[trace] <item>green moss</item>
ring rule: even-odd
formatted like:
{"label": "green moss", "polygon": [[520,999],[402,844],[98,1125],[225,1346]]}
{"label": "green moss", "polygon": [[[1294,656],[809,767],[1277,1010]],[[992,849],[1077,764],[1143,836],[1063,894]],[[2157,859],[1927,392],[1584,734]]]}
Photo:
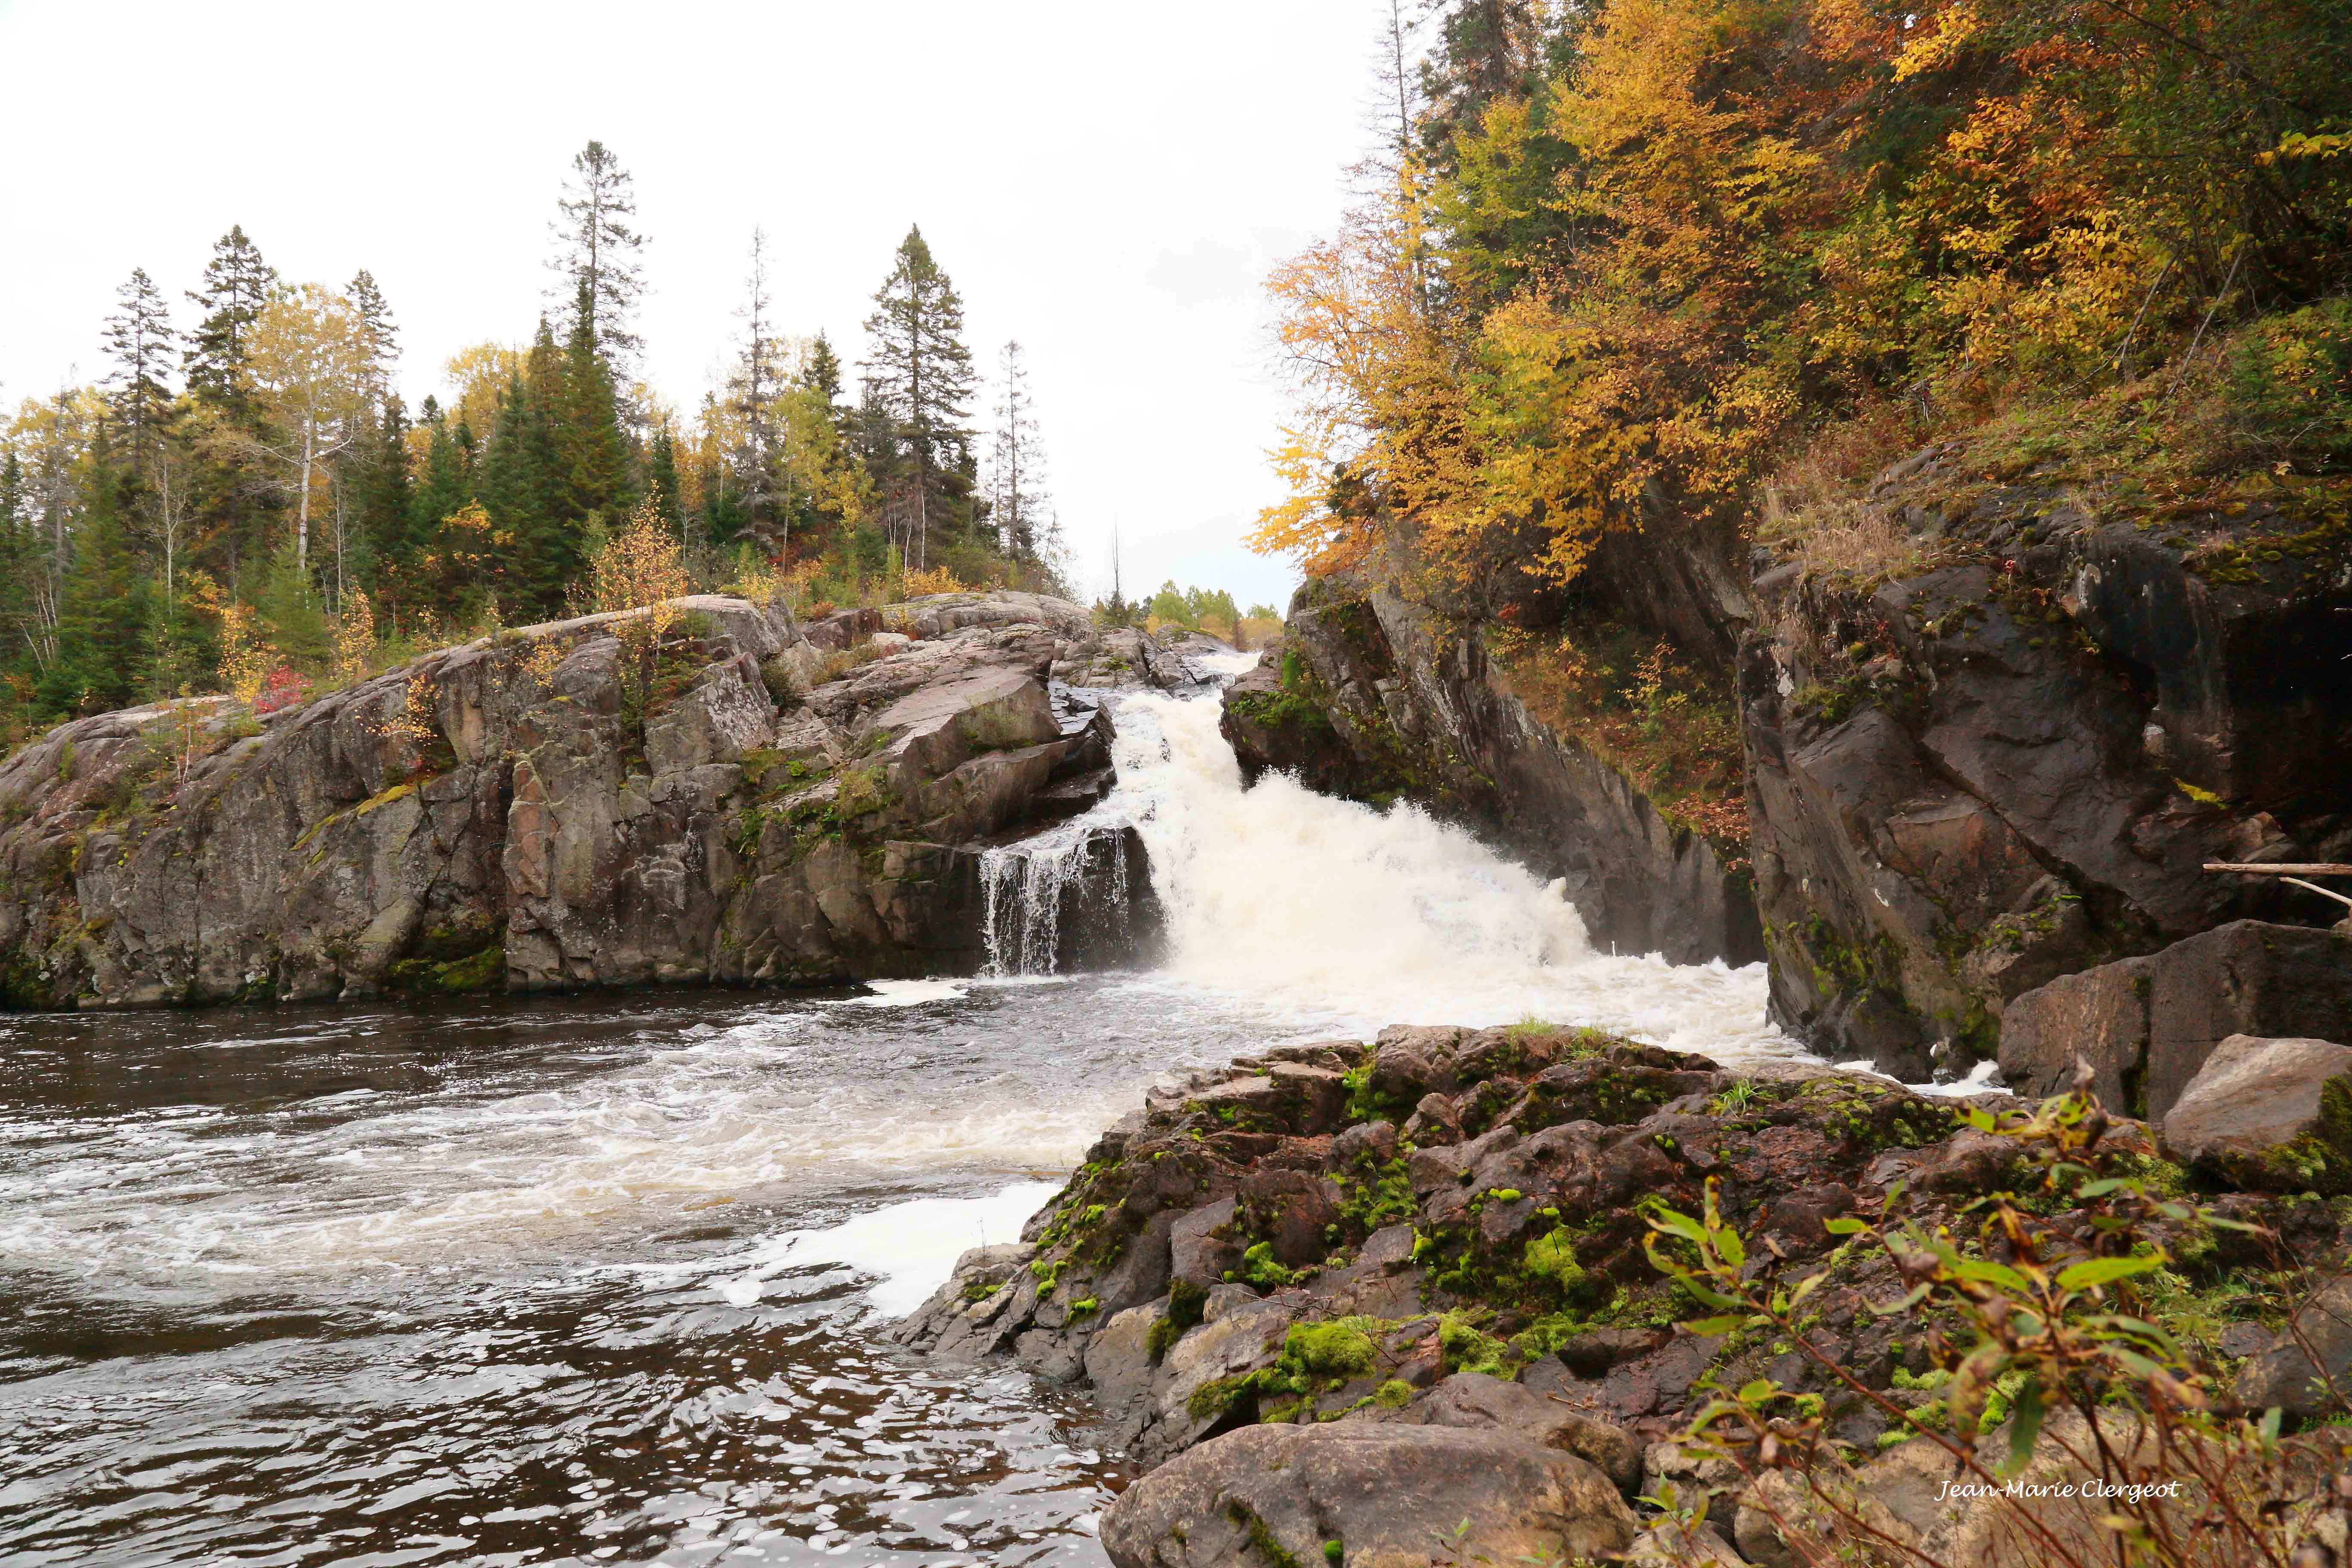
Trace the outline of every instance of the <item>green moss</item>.
{"label": "green moss", "polygon": [[1410,1403],[1414,1392],[1411,1384],[1397,1379],[1389,1379],[1381,1384],[1372,1395],[1373,1403],[1385,1408],[1400,1408]]}
{"label": "green moss", "polygon": [[1227,1516],[1247,1534],[1252,1548],[1255,1550],[1267,1568],[1303,1568],[1297,1556],[1283,1546],[1261,1517],[1241,1500],[1229,1499],[1226,1504]]}
{"label": "green moss", "polygon": [[1295,1282],[1297,1274],[1274,1259],[1270,1243],[1259,1242],[1244,1251],[1238,1275],[1241,1280],[1262,1289],[1286,1287]]}
{"label": "green moss", "polygon": [[1448,1372],[1474,1372],[1507,1380],[1515,1374],[1516,1367],[1509,1347],[1503,1342],[1481,1331],[1463,1316],[1449,1313],[1440,1321],[1439,1341],[1444,1365]]}
{"label": "green moss", "polygon": [[1147,1352],[1150,1361],[1156,1364],[1163,1359],[1167,1350],[1202,1320],[1207,1294],[1205,1287],[1190,1280],[1179,1279],[1171,1283],[1168,1309],[1152,1325],[1147,1336]]}
{"label": "green moss", "polygon": [[1374,1365],[1375,1350],[1370,1336],[1342,1320],[1291,1327],[1286,1341],[1282,1361],[1295,1363],[1308,1373],[1328,1377],[1356,1376],[1369,1373]]}

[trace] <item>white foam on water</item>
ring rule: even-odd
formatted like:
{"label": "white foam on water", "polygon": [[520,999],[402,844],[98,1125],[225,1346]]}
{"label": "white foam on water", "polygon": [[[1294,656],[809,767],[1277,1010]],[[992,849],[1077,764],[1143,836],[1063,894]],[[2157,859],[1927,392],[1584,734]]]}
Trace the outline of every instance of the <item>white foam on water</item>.
{"label": "white foam on water", "polygon": [[1127,815],[1144,835],[1169,929],[1169,962],[1145,983],[1246,1004],[1302,1028],[1322,1025],[1370,1032],[1391,1023],[1492,1025],[1533,1016],[1558,1023],[1599,1026],[1729,1060],[1795,1054],[1796,1047],[1766,1021],[1764,966],[1671,965],[1656,956],[1596,951],[1560,883],[1548,881],[1407,804],[1384,811],[1311,793],[1286,775],[1267,775],[1247,791],[1218,725],[1217,703],[1139,694],[1118,705],[1120,787],[1098,810]]}
{"label": "white foam on water", "polygon": [[1024,1224],[1057,1189],[1053,1183],[1033,1182],[1011,1184],[992,1196],[978,1199],[921,1198],[887,1205],[824,1229],[787,1232],[762,1241],[749,1258],[733,1260],[724,1277],[714,1280],[713,1289],[732,1305],[750,1306],[759,1300],[770,1279],[784,1270],[816,1264],[839,1264],[876,1279],[867,1296],[874,1308],[895,1318],[911,1311],[949,1278],[955,1261],[968,1248],[1017,1241]]}
{"label": "white foam on water", "polygon": [[969,994],[965,984],[958,981],[937,979],[918,980],[878,980],[866,983],[874,994],[848,999],[847,1005],[869,1007],[898,1007],[920,1005],[941,1001],[961,1000]]}

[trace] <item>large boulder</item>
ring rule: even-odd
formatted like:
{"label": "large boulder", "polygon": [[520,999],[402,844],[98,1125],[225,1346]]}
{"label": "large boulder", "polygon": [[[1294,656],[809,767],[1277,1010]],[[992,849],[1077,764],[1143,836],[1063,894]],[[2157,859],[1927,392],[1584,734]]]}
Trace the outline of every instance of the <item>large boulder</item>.
{"label": "large boulder", "polygon": [[1637,1535],[1638,1522],[1614,1487],[1594,1467],[1569,1454],[1497,1432],[1345,1422],[1324,1426],[1251,1426],[1186,1452],[1131,1485],[1104,1517],[1102,1542],[1118,1568],[1229,1568],[1233,1563],[1344,1562],[1350,1568],[1424,1568],[1444,1550],[1465,1562],[1570,1561],[1621,1552]]}
{"label": "large boulder", "polygon": [[2243,1188],[2334,1194],[2352,1192],[2352,1047],[2317,1039],[2273,1039],[2236,1034],[2221,1042],[2162,1121],[2162,1142],[2168,1155]]}
{"label": "large boulder", "polygon": [[2093,1066],[2095,1089],[2110,1108],[2152,1120],[2162,1120],[2222,1040],[2233,1035],[2352,1040],[2352,938],[2331,930],[2239,920],[2182,940],[2149,955],[2119,961],[2062,978],[2014,999],[2002,1015],[2000,1056],[2004,1075],[2023,1094],[2050,1094],[2069,1087],[2078,1057]]}
{"label": "large boulder", "polygon": [[2295,1416],[2311,1417],[2337,1414],[2352,1404],[2352,1278],[2339,1278],[2327,1283],[2300,1303],[2291,1317],[2289,1329],[2272,1348],[2252,1357],[2240,1369],[2231,1394],[2235,1404],[2252,1412],[2277,1408]]}

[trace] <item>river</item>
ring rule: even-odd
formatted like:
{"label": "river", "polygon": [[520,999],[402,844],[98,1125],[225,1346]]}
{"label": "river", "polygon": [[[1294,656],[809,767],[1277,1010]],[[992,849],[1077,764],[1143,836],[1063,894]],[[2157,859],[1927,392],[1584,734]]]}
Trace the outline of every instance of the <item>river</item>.
{"label": "river", "polygon": [[1013,1369],[940,1365],[895,1351],[875,1331],[920,1300],[964,1247],[1010,1238],[1098,1131],[1162,1072],[1295,1038],[1360,1037],[1391,1022],[1591,1022],[1731,1059],[1792,1049],[1764,1023],[1764,973],[1593,952],[1559,890],[1407,807],[1381,815],[1270,779],[1244,794],[1210,700],[1132,693],[1118,700],[1120,784],[1094,817],[1139,826],[1170,926],[1164,963],[1150,972],[901,982],[834,994],[655,992],[552,999],[0,1018],[0,1560],[12,1564],[693,1563],[1100,1565],[1096,1521],[1124,1477],[1117,1461],[1076,1443],[1083,1405]]}

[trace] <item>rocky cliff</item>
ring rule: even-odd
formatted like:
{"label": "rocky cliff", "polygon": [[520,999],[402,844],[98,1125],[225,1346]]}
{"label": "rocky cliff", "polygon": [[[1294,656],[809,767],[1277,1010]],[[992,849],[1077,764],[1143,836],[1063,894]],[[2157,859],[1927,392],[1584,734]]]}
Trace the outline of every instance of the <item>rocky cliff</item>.
{"label": "rocky cliff", "polygon": [[1748,747],[1758,898],[1771,953],[1775,1017],[1821,1049],[1916,1078],[1994,1055],[2010,1003],[2060,976],[2159,948],[2240,918],[2327,923],[2342,910],[2269,879],[2209,874],[2205,863],[2345,860],[2352,853],[2352,541],[2340,510],[2305,515],[2271,501],[2101,512],[2079,493],[2029,480],[1993,483],[1973,470],[1976,456],[1953,444],[1924,450],[1880,476],[1868,497],[1904,530],[1912,559],[1869,579],[1763,559],[1754,586],[1759,621],[1742,647],[1738,686]]}
{"label": "rocky cliff", "polygon": [[[1612,616],[1690,651],[1697,677],[1736,686],[1736,746],[1744,751],[1745,824],[1709,837],[1685,830],[1570,728],[1539,721],[1488,647],[1499,623],[1444,621],[1384,587],[1336,577],[1300,589],[1285,646],[1228,691],[1225,730],[1246,770],[1286,769],[1316,789],[1378,803],[1407,796],[1567,883],[1596,939],[1685,960],[1769,958],[1774,1021],[1832,1059],[1863,1058],[1909,1080],[1959,1074],[1987,1058],[2033,1061],[2042,1092],[2071,1076],[2073,1047],[2053,1045],[2042,1001],[2024,1008],[2018,1044],[2001,1048],[2011,1005],[2056,981],[2163,950],[2239,920],[2325,926],[2343,910],[2271,879],[2206,872],[2205,865],[2352,859],[2352,539],[2342,487],[2267,476],[2240,501],[2206,485],[2171,501],[2130,477],[2059,483],[2004,429],[1920,450],[1886,469],[1850,505],[1887,527],[1877,558],[1854,564],[1759,549],[1743,590],[1708,544],[1663,526],[1607,540],[1583,606],[1507,604],[1500,615],[1561,617],[1555,664],[1580,658]],[[2109,1092],[2134,1107],[2146,1052],[2121,1020],[2096,1045]],[[2352,976],[2352,946],[2311,961]]]}
{"label": "rocky cliff", "polygon": [[[223,698],[107,714],[63,725],[0,764],[0,960],[14,1005],[109,1005],[685,982],[801,984],[970,970],[982,963],[983,850],[1086,811],[1112,784],[1104,687],[1196,679],[1199,674],[1137,632],[1098,633],[1083,609],[1048,597],[999,593],[944,595],[800,626],[787,611],[718,596],[684,600],[647,672],[623,653],[614,615],[525,628],[442,652],[316,700],[264,715]],[[1152,933],[1141,841],[1127,829],[1076,845],[1063,959],[1125,956]]]}
{"label": "rocky cliff", "polygon": [[1293,599],[1283,643],[1226,690],[1223,727],[1248,778],[1269,769],[1293,773],[1311,788],[1381,805],[1403,797],[1456,822],[1547,876],[1562,879],[1594,942],[1682,962],[1756,962],[1764,952],[1748,877],[1702,836],[1673,823],[1624,774],[1583,745],[1537,720],[1489,658],[1476,628],[1450,626],[1387,588],[1333,579],[1308,581]]}

